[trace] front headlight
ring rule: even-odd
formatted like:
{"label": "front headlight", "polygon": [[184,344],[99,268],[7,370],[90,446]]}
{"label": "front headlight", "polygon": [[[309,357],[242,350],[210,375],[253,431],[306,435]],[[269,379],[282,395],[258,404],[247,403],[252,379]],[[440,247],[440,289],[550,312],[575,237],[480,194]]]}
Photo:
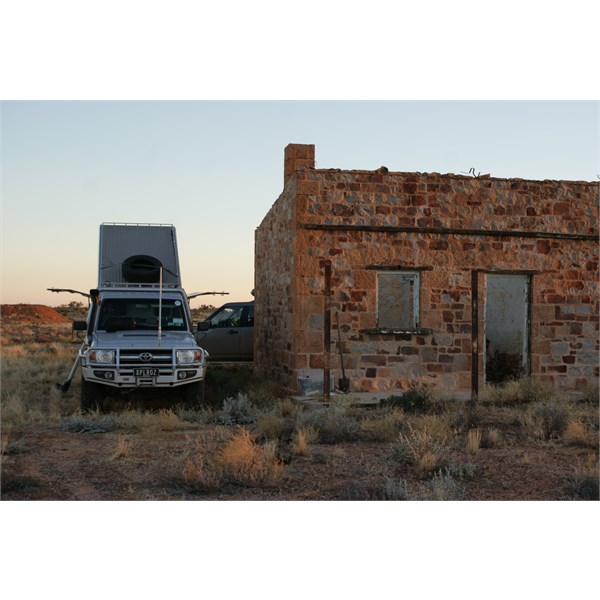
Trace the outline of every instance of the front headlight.
{"label": "front headlight", "polygon": [[114,363],[116,354],[115,350],[91,350],[88,355],[90,361],[95,363],[110,364]]}
{"label": "front headlight", "polygon": [[195,362],[199,362],[203,359],[203,354],[201,350],[176,350],[176,360],[178,364],[190,364]]}

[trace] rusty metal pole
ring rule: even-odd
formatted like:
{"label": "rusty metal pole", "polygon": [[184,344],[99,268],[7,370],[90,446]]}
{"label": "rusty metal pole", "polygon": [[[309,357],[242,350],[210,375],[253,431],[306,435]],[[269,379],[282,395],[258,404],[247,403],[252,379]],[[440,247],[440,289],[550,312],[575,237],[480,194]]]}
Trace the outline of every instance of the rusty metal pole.
{"label": "rusty metal pole", "polygon": [[324,289],[324,310],[323,361],[323,392],[325,400],[330,400],[330,362],[331,340],[331,261],[324,261],[323,263],[325,284]]}
{"label": "rusty metal pole", "polygon": [[478,326],[479,320],[478,297],[478,285],[479,281],[478,274],[478,270],[473,269],[471,275],[471,305],[471,365],[472,372],[471,385],[471,403],[477,403],[479,391],[479,346],[478,342],[479,332]]}

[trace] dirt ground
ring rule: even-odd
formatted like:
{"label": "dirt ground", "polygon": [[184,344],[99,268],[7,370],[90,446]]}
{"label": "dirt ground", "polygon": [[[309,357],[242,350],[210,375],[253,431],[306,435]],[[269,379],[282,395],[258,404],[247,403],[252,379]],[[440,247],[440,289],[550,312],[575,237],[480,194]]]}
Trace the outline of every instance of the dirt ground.
{"label": "dirt ground", "polygon": [[[91,432],[65,428],[65,423],[79,415],[75,389],[71,407],[59,417],[14,420],[2,426],[1,500],[367,500],[402,499],[401,494],[386,492],[390,485],[403,486],[411,492],[406,499],[432,499],[426,478],[418,478],[412,468],[389,462],[391,442],[370,442],[362,439],[332,443],[310,443],[303,453],[292,453],[284,443],[277,450],[282,472],[270,482],[250,483],[224,479],[217,485],[192,485],[184,476],[186,460],[198,456],[208,443],[222,447],[240,426],[193,421],[173,416],[167,430],[154,426]],[[546,440],[535,439],[513,415],[507,418],[505,410],[495,411],[489,407],[478,408],[478,427],[484,430],[494,427],[500,432],[501,442],[470,453],[458,438],[451,446],[448,463],[454,465],[454,477],[460,488],[460,500],[566,500],[582,498],[572,486],[573,476],[585,468],[598,472],[598,422],[596,405],[586,418],[595,441],[583,445],[569,444],[558,438]],[[2,345],[18,355],[28,351],[27,343],[39,341],[39,329],[22,327],[17,318],[7,319],[8,312],[3,305]],[[8,381],[3,381],[3,403],[14,403],[19,394],[30,394],[21,400],[26,406],[47,405],[57,400],[56,390],[48,391],[57,375],[51,372],[34,391],[28,392]],[[52,340],[67,339],[70,335],[65,322],[48,312],[47,319],[40,318],[39,327],[48,327]],[[126,408],[115,406],[105,415],[118,417]],[[26,350],[15,352],[15,338]],[[46,312],[36,307],[31,309],[43,316]],[[252,423],[247,429],[255,433]]]}
{"label": "dirt ground", "polygon": [[[376,500],[388,476],[405,480],[413,490],[425,485],[407,471],[393,471],[386,462],[390,444],[359,442],[311,445],[308,454],[287,459],[281,479],[274,483],[252,486],[225,484],[214,490],[195,490],[182,480],[182,458],[197,438],[214,436],[215,431],[226,426],[188,426],[181,430],[128,434],[116,432],[98,433],[71,433],[47,427],[31,426],[11,430],[11,439],[18,440],[18,450],[4,457],[2,468],[2,500]],[[466,500],[567,500],[572,498],[565,486],[565,477],[590,456],[589,450],[553,444],[542,446],[520,441],[517,432],[506,431],[507,447],[481,449],[475,456],[455,450],[450,458],[457,464],[475,464],[475,474],[472,479],[461,481]],[[125,457],[116,456],[119,443],[125,436],[132,447]]]}

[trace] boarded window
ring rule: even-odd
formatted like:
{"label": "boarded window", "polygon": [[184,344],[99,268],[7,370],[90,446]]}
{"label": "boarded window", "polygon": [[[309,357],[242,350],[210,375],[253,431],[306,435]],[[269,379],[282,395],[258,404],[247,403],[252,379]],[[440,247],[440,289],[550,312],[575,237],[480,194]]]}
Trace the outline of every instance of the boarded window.
{"label": "boarded window", "polygon": [[377,328],[396,329],[414,329],[419,327],[419,317],[418,313],[419,301],[419,273],[399,272],[383,272],[378,274],[377,279],[378,292],[377,323]]}

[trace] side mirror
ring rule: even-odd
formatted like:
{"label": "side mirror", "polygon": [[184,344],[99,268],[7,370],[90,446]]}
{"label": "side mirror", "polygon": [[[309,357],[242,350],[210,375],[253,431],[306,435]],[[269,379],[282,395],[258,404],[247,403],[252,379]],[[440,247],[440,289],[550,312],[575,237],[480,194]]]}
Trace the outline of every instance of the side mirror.
{"label": "side mirror", "polygon": [[204,321],[197,324],[197,331],[200,332],[204,332],[209,330],[210,328],[210,322],[208,321]]}
{"label": "side mirror", "polygon": [[73,321],[72,326],[72,330],[75,331],[86,331],[87,329],[87,325],[86,321]]}

